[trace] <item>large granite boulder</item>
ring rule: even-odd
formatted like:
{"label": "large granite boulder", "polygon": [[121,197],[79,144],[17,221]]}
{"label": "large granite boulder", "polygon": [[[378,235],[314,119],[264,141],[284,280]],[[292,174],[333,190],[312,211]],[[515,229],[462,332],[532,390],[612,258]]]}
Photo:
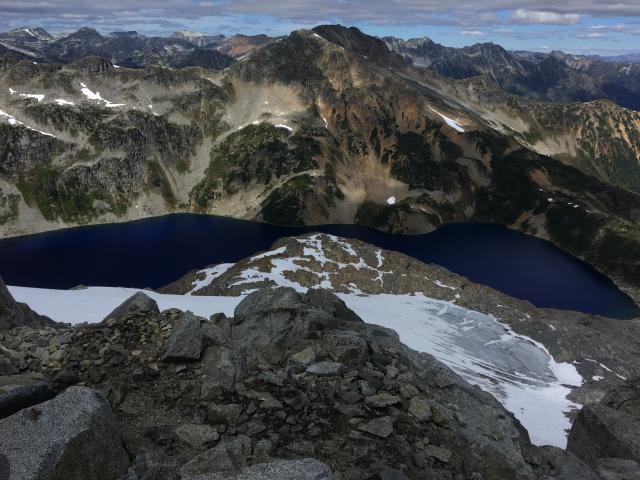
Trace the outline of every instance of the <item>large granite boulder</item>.
{"label": "large granite boulder", "polygon": [[83,387],[71,387],[53,399],[22,410],[9,417],[0,420],[0,462],[7,480],[38,480],[42,479],[77,480],[113,480],[125,472],[129,464],[129,458],[122,445],[115,418],[105,397],[98,391]]}

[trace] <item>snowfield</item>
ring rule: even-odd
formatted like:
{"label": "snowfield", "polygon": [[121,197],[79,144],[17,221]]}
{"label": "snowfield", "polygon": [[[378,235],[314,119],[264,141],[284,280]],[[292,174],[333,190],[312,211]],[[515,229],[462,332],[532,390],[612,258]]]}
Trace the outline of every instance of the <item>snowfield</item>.
{"label": "snowfield", "polygon": [[[411,348],[433,355],[471,383],[494,395],[528,429],[532,442],[539,445],[548,444],[564,448],[570,423],[566,413],[579,406],[566,399],[571,386],[579,386],[583,380],[572,364],[556,363],[543,346],[526,337],[516,334],[494,318],[447,302],[432,299],[419,295],[379,295],[339,294],[345,303],[367,322],[387,327],[397,331],[402,341]],[[9,286],[10,293],[20,302],[26,303],[37,312],[58,321],[76,324],[84,322],[95,323],[102,320],[121,303],[139,290],[126,288],[100,287],[64,291]],[[191,311],[195,314],[206,318],[220,311],[231,317],[236,306],[245,296],[225,297],[158,294],[150,291],[143,291],[158,303],[160,309],[175,308]],[[196,289],[225,271],[230,265],[209,268],[207,278],[196,285]],[[280,269],[287,266],[279,264]]]}
{"label": "snowfield", "polygon": [[431,107],[429,107],[432,111],[436,113],[444,119],[446,123],[450,126],[455,130],[462,133],[465,132],[464,128],[456,121],[444,115]]}
{"label": "snowfield", "polygon": [[232,316],[235,308],[243,297],[213,297],[157,294],[151,291],[127,288],[109,287],[92,287],[75,290],[63,290],[43,289],[9,286],[9,290],[17,301],[28,304],[33,310],[54,320],[60,322],[75,324],[100,322],[119,305],[139,291],[143,292],[156,301],[160,309],[177,308],[184,311],[189,310],[199,316],[207,318],[214,313],[222,312],[228,316]]}

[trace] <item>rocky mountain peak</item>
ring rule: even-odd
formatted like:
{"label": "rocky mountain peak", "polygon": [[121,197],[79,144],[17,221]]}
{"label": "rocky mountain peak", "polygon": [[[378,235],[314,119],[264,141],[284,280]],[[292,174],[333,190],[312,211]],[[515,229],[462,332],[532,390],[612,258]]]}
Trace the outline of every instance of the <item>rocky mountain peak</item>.
{"label": "rocky mountain peak", "polygon": [[2,37],[6,37],[15,39],[19,39],[26,43],[33,43],[51,40],[55,38],[44,29],[39,27],[24,27],[19,27],[1,35]]}
{"label": "rocky mountain peak", "polygon": [[312,29],[312,31],[327,40],[340,46],[344,49],[367,58],[384,66],[403,66],[405,63],[402,57],[391,51],[387,47],[384,41],[376,37],[364,34],[362,31],[355,27],[347,27],[340,25],[321,25]]}
{"label": "rocky mountain peak", "polygon": [[188,31],[179,31],[171,34],[169,38],[184,40],[198,47],[204,47],[210,45],[217,45],[225,39],[225,35],[210,35],[198,32]]}
{"label": "rocky mountain peak", "polygon": [[102,40],[104,37],[96,30],[92,28],[88,27],[83,27],[60,40],[74,40],[76,39],[89,41],[94,40]]}

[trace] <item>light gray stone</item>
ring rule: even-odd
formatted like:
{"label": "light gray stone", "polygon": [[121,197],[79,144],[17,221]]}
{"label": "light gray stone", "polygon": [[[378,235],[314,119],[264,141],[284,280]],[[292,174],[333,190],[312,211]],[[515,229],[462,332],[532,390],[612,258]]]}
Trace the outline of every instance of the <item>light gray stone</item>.
{"label": "light gray stone", "polygon": [[329,466],[315,459],[305,458],[307,459],[285,460],[275,460],[269,463],[261,463],[244,469],[240,472],[236,474],[220,473],[205,475],[184,476],[182,480],[295,480],[333,480],[333,476]]}
{"label": "light gray stone", "polygon": [[219,436],[216,430],[212,427],[208,425],[190,424],[184,424],[177,427],[175,431],[176,437],[180,440],[194,448],[198,448],[218,440]]}
{"label": "light gray stone", "polygon": [[344,373],[346,369],[344,364],[338,362],[324,361],[310,365],[306,370],[306,372],[320,376],[336,376],[340,375]]}
{"label": "light gray stone", "polygon": [[363,424],[359,426],[359,430],[363,431],[382,438],[386,438],[392,434],[393,430],[393,419],[388,416],[376,418]]}
{"label": "light gray stone", "polygon": [[165,350],[161,360],[170,361],[199,360],[201,356],[203,348],[203,335],[201,327],[201,320],[194,316],[192,312],[187,311],[172,332],[166,343]]}
{"label": "light gray stone", "polygon": [[10,480],[55,478],[69,480],[84,480],[89,478],[99,480],[114,480],[127,470],[129,460],[118,433],[116,421],[105,397],[99,392],[85,387],[71,387],[53,399],[22,410],[0,421],[0,451],[4,456],[10,472]]}
{"label": "light gray stone", "polygon": [[210,404],[208,408],[207,415],[208,420],[217,424],[234,424],[238,419],[242,411],[242,405],[236,404],[221,405],[217,404]]}
{"label": "light gray stone", "polygon": [[365,404],[370,407],[375,408],[382,408],[397,404],[401,402],[401,398],[395,395],[393,395],[387,392],[381,392],[381,393],[367,397],[365,400]]}
{"label": "light gray stone", "polygon": [[428,420],[431,416],[431,412],[430,405],[428,399],[420,396],[415,397],[411,398],[408,409],[408,412],[415,417],[418,421],[424,421]]}
{"label": "light gray stone", "polygon": [[424,447],[424,452],[428,458],[429,457],[434,458],[444,463],[448,463],[453,455],[450,450],[432,445],[428,445]]}

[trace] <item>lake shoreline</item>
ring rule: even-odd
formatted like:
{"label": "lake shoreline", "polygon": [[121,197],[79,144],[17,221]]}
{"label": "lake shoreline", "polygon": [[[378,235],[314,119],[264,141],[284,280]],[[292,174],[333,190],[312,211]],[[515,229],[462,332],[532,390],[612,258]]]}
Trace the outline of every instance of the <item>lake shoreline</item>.
{"label": "lake shoreline", "polygon": [[[398,235],[356,225],[320,225],[300,227],[281,227],[268,224],[205,214],[172,214],[126,222],[75,227],[0,240],[0,272],[9,284],[47,288],[69,288],[79,285],[124,286],[138,288],[156,288],[175,280],[189,271],[212,264],[232,262],[266,249],[278,238],[317,231],[360,239],[390,250],[396,250],[425,262],[438,264],[477,283],[484,284],[517,298],[530,301],[540,308],[556,308],[583,311],[579,305],[588,305],[586,313],[632,318],[640,312],[632,298],[616,286],[614,282],[591,266],[556,247],[550,242],[504,227],[487,223],[448,224],[428,234],[416,235]],[[588,296],[603,296],[603,304],[618,305],[611,310],[593,303]],[[47,265],[55,272],[33,273],[43,265]],[[565,283],[559,282],[557,276],[567,275]],[[122,269],[109,263],[124,263]],[[634,313],[616,314],[616,309]],[[580,291],[580,282],[584,282],[584,293]],[[221,231],[226,239],[219,239]]]}

